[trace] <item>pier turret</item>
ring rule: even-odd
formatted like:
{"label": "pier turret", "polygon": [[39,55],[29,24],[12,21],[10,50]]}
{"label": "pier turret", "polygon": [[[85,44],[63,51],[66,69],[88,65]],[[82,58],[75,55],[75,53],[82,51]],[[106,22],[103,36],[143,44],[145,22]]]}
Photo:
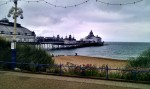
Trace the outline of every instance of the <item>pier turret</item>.
{"label": "pier turret", "polygon": [[102,42],[102,38],[97,35],[98,36],[94,36],[94,34],[92,30],[91,30],[89,34],[87,35],[89,36],[87,36],[81,40],[79,41],[83,41],[85,43],[101,43]]}

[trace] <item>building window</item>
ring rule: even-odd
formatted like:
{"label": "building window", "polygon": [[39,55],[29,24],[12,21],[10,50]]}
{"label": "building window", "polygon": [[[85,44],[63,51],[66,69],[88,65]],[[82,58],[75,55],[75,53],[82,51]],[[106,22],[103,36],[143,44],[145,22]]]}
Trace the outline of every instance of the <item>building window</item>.
{"label": "building window", "polygon": [[13,35],[13,32],[10,32],[10,35]]}
{"label": "building window", "polygon": [[18,35],[20,35],[20,32],[18,32]]}
{"label": "building window", "polygon": [[27,33],[24,34],[27,35]]}
{"label": "building window", "polygon": [[35,32],[33,30],[32,35],[33,36],[35,36]]}
{"label": "building window", "polygon": [[4,31],[1,31],[1,34],[4,34]]}

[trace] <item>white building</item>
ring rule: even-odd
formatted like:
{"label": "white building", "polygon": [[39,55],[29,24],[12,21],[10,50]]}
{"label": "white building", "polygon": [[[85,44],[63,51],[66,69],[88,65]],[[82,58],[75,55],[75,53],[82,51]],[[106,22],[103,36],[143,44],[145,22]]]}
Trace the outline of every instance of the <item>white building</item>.
{"label": "white building", "polygon": [[94,36],[94,35],[91,29],[91,33],[90,31],[89,35],[79,41],[82,41],[86,43],[101,43],[102,41],[101,37],[97,36]]}
{"label": "white building", "polygon": [[76,44],[77,43],[75,38],[70,35],[69,35],[68,39],[67,36],[64,40],[64,44]]}
{"label": "white building", "polygon": [[[28,29],[21,26],[22,25],[17,23],[16,37],[16,41],[19,42],[35,42],[35,40],[36,34],[32,31],[28,30]],[[0,37],[4,38],[5,40],[12,41],[13,39],[14,24],[15,23],[9,22],[10,21],[6,18],[5,18],[1,20],[0,21]]]}

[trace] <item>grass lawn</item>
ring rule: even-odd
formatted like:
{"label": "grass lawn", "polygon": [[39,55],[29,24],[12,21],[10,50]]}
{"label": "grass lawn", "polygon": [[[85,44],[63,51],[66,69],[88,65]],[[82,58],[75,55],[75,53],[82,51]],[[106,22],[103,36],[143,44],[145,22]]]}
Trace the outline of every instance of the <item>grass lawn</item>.
{"label": "grass lawn", "polygon": [[15,76],[11,75],[10,77],[10,75],[6,75],[0,74],[0,89],[136,89],[134,88],[121,87],[115,86],[110,86],[106,85],[94,84],[86,83],[74,82],[59,80],[45,79],[39,78],[23,77]]}

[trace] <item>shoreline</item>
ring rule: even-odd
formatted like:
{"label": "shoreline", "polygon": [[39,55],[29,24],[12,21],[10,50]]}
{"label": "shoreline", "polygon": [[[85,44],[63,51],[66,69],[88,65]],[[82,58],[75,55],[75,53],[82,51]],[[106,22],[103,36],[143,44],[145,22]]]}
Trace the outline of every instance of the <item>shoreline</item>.
{"label": "shoreline", "polygon": [[91,64],[95,66],[100,67],[104,65],[107,65],[112,68],[119,68],[117,67],[121,68],[125,67],[127,64],[127,60],[122,60],[110,58],[97,57],[83,56],[82,55],[74,56],[73,55],[67,56],[59,55],[61,56],[55,56],[54,59],[56,64],[61,64],[66,65],[68,63],[78,65],[84,65]]}
{"label": "shoreline", "polygon": [[[112,60],[123,61],[128,61],[125,59],[120,59],[118,58],[119,59],[115,58],[101,57],[98,57],[90,56],[78,55],[79,56],[88,57],[95,58],[99,58],[108,60]],[[73,56],[72,54],[71,56]]]}

